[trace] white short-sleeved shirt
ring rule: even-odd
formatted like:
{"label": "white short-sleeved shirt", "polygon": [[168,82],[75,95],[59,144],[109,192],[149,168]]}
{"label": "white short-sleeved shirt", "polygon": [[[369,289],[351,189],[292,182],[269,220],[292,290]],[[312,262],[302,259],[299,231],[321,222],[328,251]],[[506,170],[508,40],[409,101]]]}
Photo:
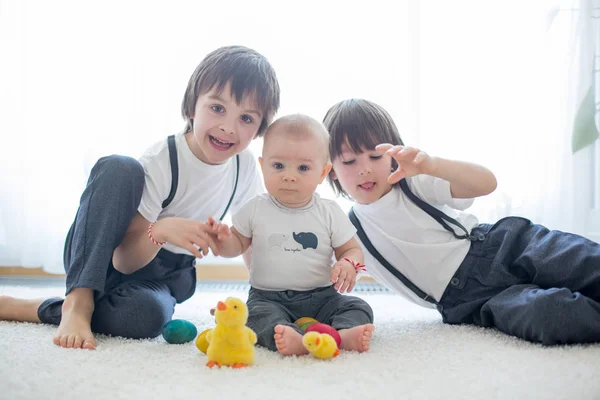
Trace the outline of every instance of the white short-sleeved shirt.
{"label": "white short-sleeved shirt", "polygon": [[[200,160],[191,152],[183,133],[175,134],[179,172],[179,176],[176,194],[170,204],[164,210],[161,205],[170,193],[172,179],[167,141],[164,139],[150,147],[139,160],[145,171],[145,183],[142,197],[138,210],[141,215],[149,221],[154,221],[167,217],[178,217],[201,221],[205,221],[210,217],[217,219],[222,215],[233,192],[236,175],[236,161],[234,156],[221,165],[209,165]],[[240,161],[238,186],[229,211],[232,213],[239,209],[247,200],[265,191],[256,158],[248,148],[239,154]],[[186,250],[168,243],[163,248],[175,253],[192,254]]]}
{"label": "white short-sleeved shirt", "polygon": [[314,194],[310,203],[302,208],[287,208],[266,193],[249,200],[233,217],[233,227],[244,236],[252,239],[252,261],[250,271],[250,285],[258,289],[275,291],[290,290],[308,290],[331,285],[330,276],[334,258],[334,249],[341,246],[354,237],[356,230],[346,215],[335,201],[320,198],[319,194]]}
{"label": "white short-sleeved shirt", "polygon": [[[394,187],[390,192],[375,202],[367,205],[355,204],[354,210],[372,244],[384,258],[421,290],[439,301],[449,282],[464,259],[470,247],[470,241],[456,238],[434,219],[406,197],[400,188]],[[420,198],[458,221],[469,231],[478,224],[476,217],[470,214],[457,211],[466,209],[473,203],[473,199],[454,199],[451,195],[449,182],[427,175],[419,175],[407,179],[411,191]],[[366,262],[367,273],[389,288],[416,303],[428,307],[434,306],[419,298],[375,259],[363,246]],[[464,233],[456,227],[458,234]]]}

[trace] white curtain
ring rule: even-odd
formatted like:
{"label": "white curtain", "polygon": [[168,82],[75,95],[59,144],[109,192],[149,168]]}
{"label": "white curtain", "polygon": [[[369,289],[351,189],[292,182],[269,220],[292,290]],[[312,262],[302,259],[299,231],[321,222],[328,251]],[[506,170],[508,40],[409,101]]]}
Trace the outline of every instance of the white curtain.
{"label": "white curtain", "polygon": [[[91,166],[99,157],[116,152],[137,157],[148,145],[183,128],[179,107],[190,74],[206,53],[221,45],[242,44],[264,53],[276,68],[282,90],[280,115],[298,111],[321,119],[330,105],[348,97],[363,97],[381,104],[394,116],[405,141],[436,155],[479,162],[491,168],[500,179],[497,192],[476,202],[473,211],[485,222],[510,214],[522,214],[551,227],[577,231],[579,224],[571,207],[571,156],[566,146],[569,117],[567,96],[573,11],[579,3],[509,0],[503,2],[483,0],[459,1],[308,1],[289,3],[277,1],[177,1],[169,2],[0,0],[0,162],[2,193],[0,204],[0,266],[44,267],[48,272],[62,272],[62,249],[65,236],[72,221]],[[260,141],[251,146],[256,153],[260,152]],[[324,196],[332,193],[323,185]]]}

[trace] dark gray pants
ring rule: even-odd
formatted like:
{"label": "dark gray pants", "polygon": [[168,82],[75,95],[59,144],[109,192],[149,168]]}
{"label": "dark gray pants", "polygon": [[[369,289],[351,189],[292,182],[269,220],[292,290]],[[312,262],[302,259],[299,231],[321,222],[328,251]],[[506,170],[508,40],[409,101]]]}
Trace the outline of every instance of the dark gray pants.
{"label": "dark gray pants", "polygon": [[248,326],[257,333],[258,344],[276,352],[274,336],[274,326],[279,325],[285,325],[293,328],[299,333],[304,334],[293,322],[302,317],[310,317],[329,325],[338,330],[350,328],[364,324],[373,323],[373,312],[370,306],[362,299],[352,296],[339,294],[332,286],[307,291],[268,291],[250,288],[247,304],[249,311]]}
{"label": "dark gray pants", "polygon": [[[156,258],[143,268],[130,275],[124,275],[115,270],[112,264],[112,254],[123,238],[131,221],[136,214],[141,198],[145,181],[144,170],[137,160],[121,156],[110,156],[99,159],[92,170],[85,190],[82,195],[78,212],[66,239],[64,253],[64,263],[66,274],[66,295],[74,288],[90,288],[94,290],[95,308],[90,326],[94,332],[131,338],[148,338],[160,335],[162,326],[172,318],[175,304],[191,297],[194,292],[196,281],[194,256],[174,254],[165,250],[160,250]],[[37,311],[41,322],[59,325],[61,318],[63,299],[48,299],[42,303]]]}
{"label": "dark gray pants", "polygon": [[546,344],[600,342],[600,245],[581,236],[548,229],[522,218],[508,217],[493,225],[480,225],[473,230],[473,234],[485,234],[485,240],[472,243],[470,250],[442,297],[438,309],[442,314],[444,322],[451,324],[474,324],[485,327],[495,327],[505,333],[530,341]]}

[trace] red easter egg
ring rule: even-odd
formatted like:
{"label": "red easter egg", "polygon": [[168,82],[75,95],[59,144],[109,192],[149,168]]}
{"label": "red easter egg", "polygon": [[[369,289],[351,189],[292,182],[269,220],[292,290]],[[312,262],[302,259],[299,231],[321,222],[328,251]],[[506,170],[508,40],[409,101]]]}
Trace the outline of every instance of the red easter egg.
{"label": "red easter egg", "polygon": [[316,323],[307,327],[306,332],[308,332],[315,331],[315,332],[328,334],[333,337],[337,344],[338,348],[340,347],[341,343],[341,337],[335,328],[334,328],[329,325],[322,323]]}

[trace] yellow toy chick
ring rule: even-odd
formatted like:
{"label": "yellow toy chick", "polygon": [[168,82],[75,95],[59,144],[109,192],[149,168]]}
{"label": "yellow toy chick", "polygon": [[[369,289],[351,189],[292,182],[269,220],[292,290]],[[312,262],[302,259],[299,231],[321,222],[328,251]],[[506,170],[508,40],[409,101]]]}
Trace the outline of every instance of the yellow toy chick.
{"label": "yellow toy chick", "polygon": [[315,357],[321,359],[329,359],[338,356],[340,352],[334,339],[331,335],[311,331],[304,334],[302,341],[305,348]]}
{"label": "yellow toy chick", "polygon": [[208,347],[206,353],[208,357],[207,366],[212,368],[214,366],[229,366],[233,368],[242,368],[254,364],[254,346],[257,341],[257,337],[254,331],[246,326],[248,315],[248,309],[244,302],[236,298],[230,297],[223,302],[219,301],[215,313],[216,327],[206,332],[206,339],[208,343]]}

